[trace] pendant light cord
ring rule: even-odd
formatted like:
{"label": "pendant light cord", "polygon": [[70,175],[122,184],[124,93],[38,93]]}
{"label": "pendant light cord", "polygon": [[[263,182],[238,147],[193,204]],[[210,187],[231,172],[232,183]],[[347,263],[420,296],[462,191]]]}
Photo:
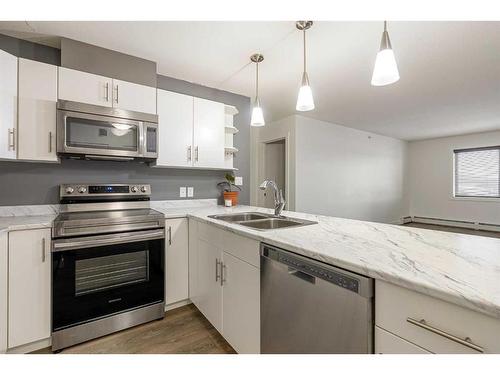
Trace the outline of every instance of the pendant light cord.
{"label": "pendant light cord", "polygon": [[387,30],[387,21],[384,21],[384,32],[388,31]]}
{"label": "pendant light cord", "polygon": [[306,66],[306,31],[304,28],[303,33],[303,42],[304,54],[303,58],[304,66],[304,74],[307,71]]}
{"label": "pendant light cord", "polygon": [[259,84],[259,62],[256,62],[256,94],[255,99],[257,102],[258,98]]}

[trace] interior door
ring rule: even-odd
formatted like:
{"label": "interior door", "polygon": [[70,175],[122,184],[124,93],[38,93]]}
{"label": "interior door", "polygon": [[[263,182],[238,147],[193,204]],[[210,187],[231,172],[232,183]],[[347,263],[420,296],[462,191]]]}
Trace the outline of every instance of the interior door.
{"label": "interior door", "polygon": [[228,253],[224,252],[223,257],[224,268],[223,299],[223,333],[225,338],[239,354],[256,354],[260,353],[260,273],[258,268],[243,261],[235,257]]}
{"label": "interior door", "polygon": [[147,86],[119,80],[113,78],[113,107],[116,108],[132,111],[155,114],[157,113],[157,93],[157,89],[154,87]]}
{"label": "interior door", "polygon": [[192,165],[193,153],[194,152],[192,144],[193,140],[193,97],[163,90],[158,90],[159,139],[159,145],[158,156],[156,164],[159,166],[178,166],[187,167]]}
{"label": "interior door", "polygon": [[51,229],[39,229],[36,230],[13,231],[9,233],[9,294],[8,313],[9,317],[8,328],[8,346],[11,348],[50,337],[51,333],[51,251],[50,247]]}
{"label": "interior door", "polygon": [[166,292],[165,301],[167,305],[188,299],[188,221],[185,217],[180,219],[170,219],[166,221],[167,238],[166,243],[166,265],[165,288]]}
{"label": "interior door", "polygon": [[17,104],[17,70],[18,61],[17,57],[0,50],[0,159],[16,159]]}
{"label": "interior door", "polygon": [[84,103],[108,107],[112,107],[112,79],[110,78],[67,68],[59,67],[58,95],[59,99]]}
{"label": "interior door", "polygon": [[197,294],[198,304],[197,306],[202,313],[219,332],[222,332],[222,289],[218,272],[220,269],[218,264],[222,259],[222,252],[213,245],[199,238],[197,243],[198,267],[198,288]]}
{"label": "interior door", "polygon": [[40,161],[57,161],[56,148],[56,117],[57,95],[57,67],[53,65],[38,62],[31,60],[19,58],[19,74],[18,143],[18,159]]}
{"label": "interior door", "polygon": [[199,98],[194,98],[194,133],[193,137],[194,155],[194,166],[213,168],[224,168],[225,164],[224,156],[225,152],[225,131],[224,127],[225,121],[225,107],[223,103],[216,102]]}

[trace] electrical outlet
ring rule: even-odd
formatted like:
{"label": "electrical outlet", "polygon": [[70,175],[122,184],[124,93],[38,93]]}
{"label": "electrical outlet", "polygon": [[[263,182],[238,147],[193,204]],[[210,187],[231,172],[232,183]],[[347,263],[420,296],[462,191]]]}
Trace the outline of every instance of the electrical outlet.
{"label": "electrical outlet", "polygon": [[194,187],[188,187],[187,190],[187,196],[191,198],[194,196]]}
{"label": "electrical outlet", "polygon": [[240,186],[244,185],[243,184],[243,177],[241,176],[236,176],[235,179],[235,185]]}
{"label": "electrical outlet", "polygon": [[185,198],[186,196],[186,187],[180,187],[179,193],[179,197]]}

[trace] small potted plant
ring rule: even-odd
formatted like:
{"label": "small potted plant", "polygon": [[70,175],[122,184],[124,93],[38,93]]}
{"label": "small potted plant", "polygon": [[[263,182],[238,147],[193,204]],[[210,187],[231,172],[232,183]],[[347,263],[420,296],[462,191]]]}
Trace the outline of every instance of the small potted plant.
{"label": "small potted plant", "polygon": [[241,189],[239,186],[235,185],[235,176],[230,173],[225,173],[225,181],[216,184],[223,189],[223,197],[224,201],[231,200],[231,205],[235,207],[238,203],[238,196]]}

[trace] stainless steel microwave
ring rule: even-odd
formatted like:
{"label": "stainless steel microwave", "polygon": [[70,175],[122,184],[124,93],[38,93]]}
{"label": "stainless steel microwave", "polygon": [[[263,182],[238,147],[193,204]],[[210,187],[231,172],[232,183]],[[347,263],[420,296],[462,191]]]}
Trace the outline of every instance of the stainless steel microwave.
{"label": "stainless steel microwave", "polygon": [[57,110],[57,152],[60,157],[100,160],[115,160],[124,161],[137,159],[152,160],[156,159],[158,151],[158,116],[156,115],[98,106],[75,102],[59,100]]}

